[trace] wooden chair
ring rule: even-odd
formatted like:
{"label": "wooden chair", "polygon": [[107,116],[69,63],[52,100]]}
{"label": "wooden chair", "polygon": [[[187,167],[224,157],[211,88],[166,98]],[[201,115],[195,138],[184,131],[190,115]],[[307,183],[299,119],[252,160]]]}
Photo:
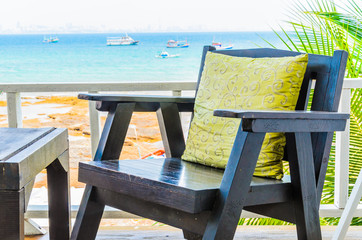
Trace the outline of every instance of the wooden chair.
{"label": "wooden chair", "polygon": [[[141,216],[171,225],[182,229],[186,239],[232,239],[234,235],[242,209],[297,224],[298,239],[321,239],[321,234],[318,210],[334,131],[343,131],[349,115],[335,113],[338,107],[347,57],[347,53],[343,51],[334,51],[334,57],[310,54],[309,61],[296,108],[299,111],[278,112],[227,110],[216,110],[213,115],[243,119],[240,127],[225,171],[180,160],[185,144],[181,126],[179,112],[193,112],[194,98],[186,97],[133,96],[92,94],[80,94],[78,98],[97,101],[97,110],[109,112],[94,160],[79,164],[79,181],[87,183],[85,191],[72,234],[72,239],[94,239],[96,235],[105,204]],[[132,114],[136,111],[156,111],[167,158],[163,159],[118,160]],[[289,161],[291,176],[286,176],[281,180],[252,177],[254,171],[260,148],[266,132],[286,132],[287,144],[285,158]],[[230,50],[216,50],[212,47],[204,47],[199,76],[200,80],[207,51],[212,51],[228,55],[255,58],[293,56],[301,53],[272,49]],[[313,79],[316,80],[311,111],[305,111]]]}

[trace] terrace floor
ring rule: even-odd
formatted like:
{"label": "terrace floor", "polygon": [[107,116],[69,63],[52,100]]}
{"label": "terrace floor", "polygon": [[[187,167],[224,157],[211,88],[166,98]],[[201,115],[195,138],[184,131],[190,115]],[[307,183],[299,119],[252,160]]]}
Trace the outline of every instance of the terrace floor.
{"label": "terrace floor", "polygon": [[[182,232],[178,229],[167,226],[139,227],[101,227],[96,240],[133,240],[137,239],[158,240],[179,240],[183,239]],[[242,226],[238,228],[234,239],[267,239],[290,240],[297,239],[295,226]],[[345,240],[362,240],[362,226],[360,227],[350,227]],[[323,226],[322,231],[323,239],[327,240],[332,238],[334,232],[337,227]],[[26,240],[49,240],[49,234],[43,236],[25,237]]]}

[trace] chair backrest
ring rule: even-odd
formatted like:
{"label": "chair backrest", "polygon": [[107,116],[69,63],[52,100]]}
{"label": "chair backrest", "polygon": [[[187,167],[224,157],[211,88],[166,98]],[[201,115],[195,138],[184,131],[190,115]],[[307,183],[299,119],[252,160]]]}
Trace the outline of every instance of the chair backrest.
{"label": "chair backrest", "polygon": [[[348,54],[346,51],[336,50],[333,56],[318,55],[314,54],[309,54],[307,68],[301,88],[296,108],[296,110],[307,110],[308,102],[314,80],[315,82],[314,92],[311,106],[311,110],[320,111],[337,112],[339,104],[345,70]],[[318,191],[321,193],[325,176],[332,141],[333,137],[333,133],[313,133],[312,138],[316,178],[318,186]],[[196,91],[197,91],[200,81],[204,65],[205,58],[208,51],[216,52],[222,54],[239,57],[263,58],[264,57],[278,57],[295,56],[303,53],[290,51],[264,48],[254,49],[221,50],[217,50],[211,46],[205,46],[203,52]],[[284,160],[288,160],[286,155]]]}

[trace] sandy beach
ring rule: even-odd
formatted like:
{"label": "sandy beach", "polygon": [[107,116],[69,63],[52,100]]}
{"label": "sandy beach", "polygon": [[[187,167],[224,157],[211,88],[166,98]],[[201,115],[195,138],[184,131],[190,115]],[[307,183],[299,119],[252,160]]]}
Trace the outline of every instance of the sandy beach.
{"label": "sandy beach", "polygon": [[[84,100],[80,100],[73,96],[28,96],[22,98],[23,127],[32,128],[48,127],[67,128],[69,136],[71,177],[71,186],[77,188],[84,187],[84,184],[77,181],[77,169],[79,161],[91,161],[90,132],[88,110],[88,102]],[[157,120],[155,113],[134,113],[130,125],[120,159],[136,159],[163,148]],[[6,102],[0,100],[0,127],[8,127],[7,121]],[[46,187],[46,172],[45,170],[36,178],[35,188]],[[106,114],[102,113],[101,118],[102,126],[106,118]]]}

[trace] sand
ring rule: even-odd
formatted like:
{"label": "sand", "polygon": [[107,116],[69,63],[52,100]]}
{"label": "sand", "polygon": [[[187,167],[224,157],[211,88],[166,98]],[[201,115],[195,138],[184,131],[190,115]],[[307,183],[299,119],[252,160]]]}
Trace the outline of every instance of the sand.
{"label": "sand", "polygon": [[[84,100],[80,100],[73,96],[36,96],[32,97],[22,97],[23,127],[34,128],[46,127],[67,128],[69,134],[70,156],[70,172],[71,186],[77,188],[85,187],[83,183],[78,182],[77,178],[78,172],[78,161],[91,161],[90,132],[88,110],[88,102]],[[129,128],[120,159],[136,159],[163,148],[157,120],[155,113],[134,113]],[[0,100],[0,127],[7,127],[6,102]],[[35,188],[46,187],[46,170],[38,175],[34,186]],[[106,114],[102,112],[101,117],[102,127],[106,118]]]}

